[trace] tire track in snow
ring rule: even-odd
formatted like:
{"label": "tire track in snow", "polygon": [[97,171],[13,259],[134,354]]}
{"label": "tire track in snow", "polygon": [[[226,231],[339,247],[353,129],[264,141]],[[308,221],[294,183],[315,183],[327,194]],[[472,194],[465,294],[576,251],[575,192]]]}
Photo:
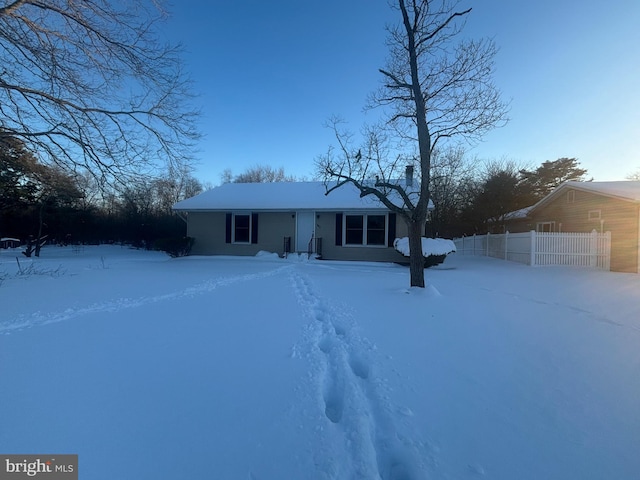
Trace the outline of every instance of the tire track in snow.
{"label": "tire track in snow", "polygon": [[5,334],[25,328],[65,321],[91,314],[105,312],[114,312],[141,307],[150,304],[175,300],[207,294],[219,288],[247,281],[255,280],[277,275],[286,270],[293,267],[289,265],[265,272],[230,276],[211,279],[183,289],[165,294],[152,296],[143,296],[135,298],[124,297],[109,301],[89,305],[85,307],[71,308],[56,312],[37,312],[27,315],[20,315],[6,321],[0,322],[0,334]]}
{"label": "tire track in snow", "polygon": [[311,320],[307,337],[307,354],[319,357],[320,368],[316,372],[323,412],[328,422],[342,432],[345,447],[349,453],[349,470],[337,478],[379,478],[385,480],[406,480],[422,478],[424,470],[418,459],[426,446],[412,436],[403,435],[395,421],[398,412],[406,417],[412,415],[409,409],[393,408],[382,393],[384,380],[376,378],[374,357],[375,347],[359,335],[353,319],[336,312],[329,304],[316,293],[309,278],[293,269],[290,273],[292,283],[299,302]]}

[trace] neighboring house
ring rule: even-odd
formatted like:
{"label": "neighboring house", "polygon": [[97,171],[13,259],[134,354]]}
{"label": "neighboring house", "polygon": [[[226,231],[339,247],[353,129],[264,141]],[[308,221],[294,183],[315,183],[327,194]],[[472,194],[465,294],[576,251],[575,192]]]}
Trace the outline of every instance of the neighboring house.
{"label": "neighboring house", "polygon": [[[512,233],[526,231],[535,230],[535,227],[532,227],[531,219],[529,218],[529,214],[532,208],[531,206],[505,214],[503,220],[503,225],[500,225],[500,231],[494,232],[495,228],[489,231],[492,233],[503,233],[507,230]],[[490,226],[496,227],[495,223],[489,222]]]}
{"label": "neighboring house", "polygon": [[372,195],[361,197],[359,191],[352,184],[346,184],[326,195],[326,188],[324,182],[279,182],[275,183],[228,183],[175,204],[172,208],[187,221],[187,235],[196,239],[191,253],[199,255],[254,255],[261,251],[275,252],[281,255],[292,252],[314,253],[324,259],[337,260],[402,261],[403,256],[393,249],[393,242],[396,237],[408,236],[405,221],[387,208]]}
{"label": "neighboring house", "polygon": [[19,247],[21,245],[21,241],[20,240],[15,238],[3,237],[4,238],[0,238],[0,248],[4,249],[15,248]]}
{"label": "neighboring house", "polygon": [[508,230],[512,233],[531,230],[542,232],[590,232],[594,230],[598,232],[611,231],[611,271],[640,273],[640,181],[619,181],[617,182],[567,182],[558,187],[535,205],[524,210],[512,213],[512,218],[508,219]]}

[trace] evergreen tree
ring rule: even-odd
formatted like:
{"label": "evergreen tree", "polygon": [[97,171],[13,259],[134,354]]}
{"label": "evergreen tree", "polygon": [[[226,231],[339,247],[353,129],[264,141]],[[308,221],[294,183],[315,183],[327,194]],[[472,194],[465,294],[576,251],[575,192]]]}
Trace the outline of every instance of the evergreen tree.
{"label": "evergreen tree", "polygon": [[568,158],[564,157],[554,161],[545,161],[536,170],[520,170],[521,182],[521,187],[525,190],[529,190],[530,194],[530,203],[533,204],[546,196],[554,189],[563,183],[569,181],[583,181],[588,171],[579,167],[579,161],[575,158]]}

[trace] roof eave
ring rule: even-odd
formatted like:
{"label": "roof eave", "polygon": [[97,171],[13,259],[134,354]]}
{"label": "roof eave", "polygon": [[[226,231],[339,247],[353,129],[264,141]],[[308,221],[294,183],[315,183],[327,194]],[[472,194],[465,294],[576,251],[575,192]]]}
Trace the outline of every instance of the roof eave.
{"label": "roof eave", "polygon": [[172,211],[177,212],[241,212],[239,211],[262,212],[287,213],[299,211],[332,212],[355,211],[389,211],[388,207],[351,207],[341,206],[330,208],[325,207],[319,208],[315,207],[291,208],[247,208],[243,207],[215,208],[172,208]]}

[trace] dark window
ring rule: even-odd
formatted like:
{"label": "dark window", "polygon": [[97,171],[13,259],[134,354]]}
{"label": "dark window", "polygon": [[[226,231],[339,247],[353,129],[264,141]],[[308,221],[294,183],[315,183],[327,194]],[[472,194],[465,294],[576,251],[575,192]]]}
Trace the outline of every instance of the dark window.
{"label": "dark window", "polygon": [[234,242],[239,243],[250,243],[250,215],[234,215]]}
{"label": "dark window", "polygon": [[365,242],[363,242],[364,231],[363,226],[364,224],[362,215],[345,215],[345,245],[361,245]]}
{"label": "dark window", "polygon": [[385,215],[367,215],[367,245],[385,245]]}
{"label": "dark window", "polygon": [[555,230],[555,222],[551,221],[549,222],[539,222],[537,225],[537,232],[544,233],[553,233]]}
{"label": "dark window", "polygon": [[357,245],[380,246],[385,246],[387,241],[387,234],[386,215],[368,215],[344,215],[344,241],[345,245]]}

